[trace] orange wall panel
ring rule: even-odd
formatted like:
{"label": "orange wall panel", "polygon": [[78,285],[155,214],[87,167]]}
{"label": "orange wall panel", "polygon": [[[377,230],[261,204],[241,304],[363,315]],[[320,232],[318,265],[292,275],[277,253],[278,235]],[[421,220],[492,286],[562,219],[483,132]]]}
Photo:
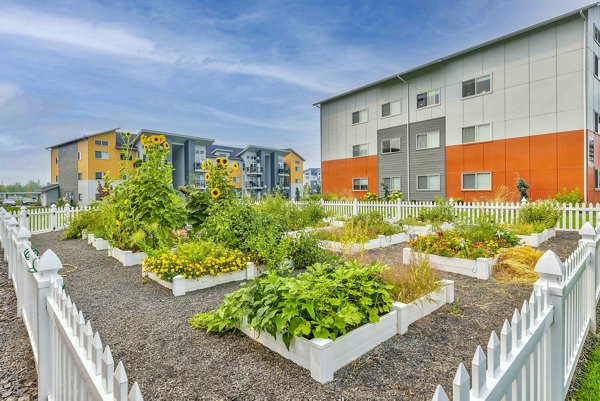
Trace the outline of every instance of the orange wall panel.
{"label": "orange wall panel", "polygon": [[378,171],[377,156],[365,156],[365,157],[342,159],[337,160],[323,161],[321,166],[322,170],[322,189],[323,193],[336,193],[361,198],[367,191],[352,191],[352,182],[353,178],[368,178],[368,192],[376,193],[378,189]]}
{"label": "orange wall panel", "polygon": [[504,171],[506,168],[506,154],[505,141],[491,141],[493,142],[483,143],[483,154],[484,160],[483,171]]}
{"label": "orange wall panel", "polygon": [[519,138],[515,138],[505,140],[506,158],[506,170],[511,171],[516,171],[529,170],[530,159],[529,158],[529,137],[523,137]]}
{"label": "orange wall panel", "polygon": [[463,158],[463,171],[467,172],[472,171],[483,171],[484,161],[484,151],[483,153],[484,148],[483,144],[471,144],[467,145],[464,145]]}

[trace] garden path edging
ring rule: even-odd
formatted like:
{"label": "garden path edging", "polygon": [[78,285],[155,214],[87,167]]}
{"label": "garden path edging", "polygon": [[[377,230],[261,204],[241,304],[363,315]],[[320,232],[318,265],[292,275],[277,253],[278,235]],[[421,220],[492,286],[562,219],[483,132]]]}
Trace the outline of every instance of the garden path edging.
{"label": "garden path edging", "polygon": [[436,255],[419,253],[412,250],[412,248],[407,247],[403,249],[403,263],[408,264],[412,258],[413,254],[421,256],[427,256],[431,267],[440,270],[452,273],[455,273],[484,280],[490,279],[493,266],[498,262],[499,255],[493,258],[478,258],[474,260],[458,258],[445,257]]}

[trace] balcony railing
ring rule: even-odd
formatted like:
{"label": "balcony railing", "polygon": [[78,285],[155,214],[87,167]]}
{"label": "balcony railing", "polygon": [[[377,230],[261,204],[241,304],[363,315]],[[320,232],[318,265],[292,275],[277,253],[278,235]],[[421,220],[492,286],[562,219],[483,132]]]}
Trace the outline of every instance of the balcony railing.
{"label": "balcony railing", "polygon": [[202,162],[196,162],[195,161],[194,166],[195,171],[207,171],[207,170],[202,168]]}
{"label": "balcony railing", "polygon": [[204,179],[196,179],[194,182],[195,186],[202,188],[206,188],[206,180]]}
{"label": "balcony railing", "polygon": [[290,173],[290,169],[288,168],[278,168],[278,174],[281,175],[289,175]]}
{"label": "balcony railing", "polygon": [[259,165],[250,165],[252,166],[248,166],[244,167],[244,172],[249,175],[258,175],[263,173],[262,167]]}
{"label": "balcony railing", "polygon": [[246,181],[245,186],[248,189],[262,189],[266,187],[264,183],[260,181]]}

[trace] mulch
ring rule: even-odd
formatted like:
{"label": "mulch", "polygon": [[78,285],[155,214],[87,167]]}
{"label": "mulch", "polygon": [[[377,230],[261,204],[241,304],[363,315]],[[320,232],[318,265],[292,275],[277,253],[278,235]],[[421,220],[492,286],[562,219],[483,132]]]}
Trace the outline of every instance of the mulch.
{"label": "mulch", "polygon": [[[445,306],[410,326],[408,333],[392,338],[335,373],[335,381],[322,385],[311,379],[308,371],[239,333],[217,335],[193,330],[186,321],[196,313],[217,308],[226,294],[237,289],[240,283],[230,283],[176,297],[168,290],[155,283],[142,280],[140,267],[123,267],[103,251],[97,251],[82,240],[59,241],[60,232],[32,236],[33,245],[42,250],[52,248],[67,266],[64,277],[67,292],[101,336],[104,344],[110,344],[115,361],[123,360],[130,382],[138,381],[145,400],[256,399],[280,400],[285,399],[383,399],[430,400],[437,384],[442,384],[447,391],[451,390],[453,378],[460,361],[469,366],[477,345],[485,346],[493,329],[499,332],[505,319],[510,319],[515,308],[520,308],[532,291],[531,285],[508,285],[445,273],[441,277],[454,280],[456,303]],[[560,232],[555,245],[562,252],[576,247],[579,236],[564,236]],[[385,256],[391,260],[401,257],[401,244],[386,248]],[[8,350],[10,355],[0,358],[0,369],[9,366],[12,359],[22,359],[12,350]],[[15,301],[2,298],[3,305]],[[28,346],[23,329],[20,335]],[[11,291],[0,285],[0,292]],[[17,319],[10,324],[20,326]],[[4,335],[0,330],[0,345]]]}

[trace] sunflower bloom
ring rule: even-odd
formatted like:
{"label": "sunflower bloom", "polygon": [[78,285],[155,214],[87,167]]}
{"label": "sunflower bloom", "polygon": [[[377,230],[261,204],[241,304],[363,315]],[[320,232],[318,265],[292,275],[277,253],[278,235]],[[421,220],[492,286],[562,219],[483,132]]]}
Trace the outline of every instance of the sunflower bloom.
{"label": "sunflower bloom", "polygon": [[222,158],[221,159],[221,164],[225,166],[228,164],[228,159],[224,157]]}
{"label": "sunflower bloom", "polygon": [[119,226],[121,225],[121,221],[117,220],[116,219],[115,223],[118,227]]}
{"label": "sunflower bloom", "polygon": [[126,138],[130,138],[131,136],[131,132],[126,132],[125,135]]}
{"label": "sunflower bloom", "polygon": [[205,179],[208,180],[210,179],[210,174],[208,173],[205,174]]}
{"label": "sunflower bloom", "polygon": [[205,168],[207,167],[205,162],[203,161],[201,164],[202,171],[203,170],[207,169]]}
{"label": "sunflower bloom", "polygon": [[235,170],[236,170],[240,167],[239,166],[237,162],[233,162],[232,164],[232,168]]}
{"label": "sunflower bloom", "polygon": [[161,140],[159,136],[155,135],[151,136],[150,138],[152,142],[152,143],[156,144],[160,144],[161,142]]}
{"label": "sunflower bloom", "polygon": [[211,196],[214,198],[218,198],[220,194],[220,192],[219,188],[213,188],[211,191]]}
{"label": "sunflower bloom", "polygon": [[217,165],[221,164],[221,157],[217,157],[215,160],[215,162]]}
{"label": "sunflower bloom", "polygon": [[168,150],[170,146],[169,147],[169,143],[165,141],[164,143],[163,141],[163,148],[167,150]]}

